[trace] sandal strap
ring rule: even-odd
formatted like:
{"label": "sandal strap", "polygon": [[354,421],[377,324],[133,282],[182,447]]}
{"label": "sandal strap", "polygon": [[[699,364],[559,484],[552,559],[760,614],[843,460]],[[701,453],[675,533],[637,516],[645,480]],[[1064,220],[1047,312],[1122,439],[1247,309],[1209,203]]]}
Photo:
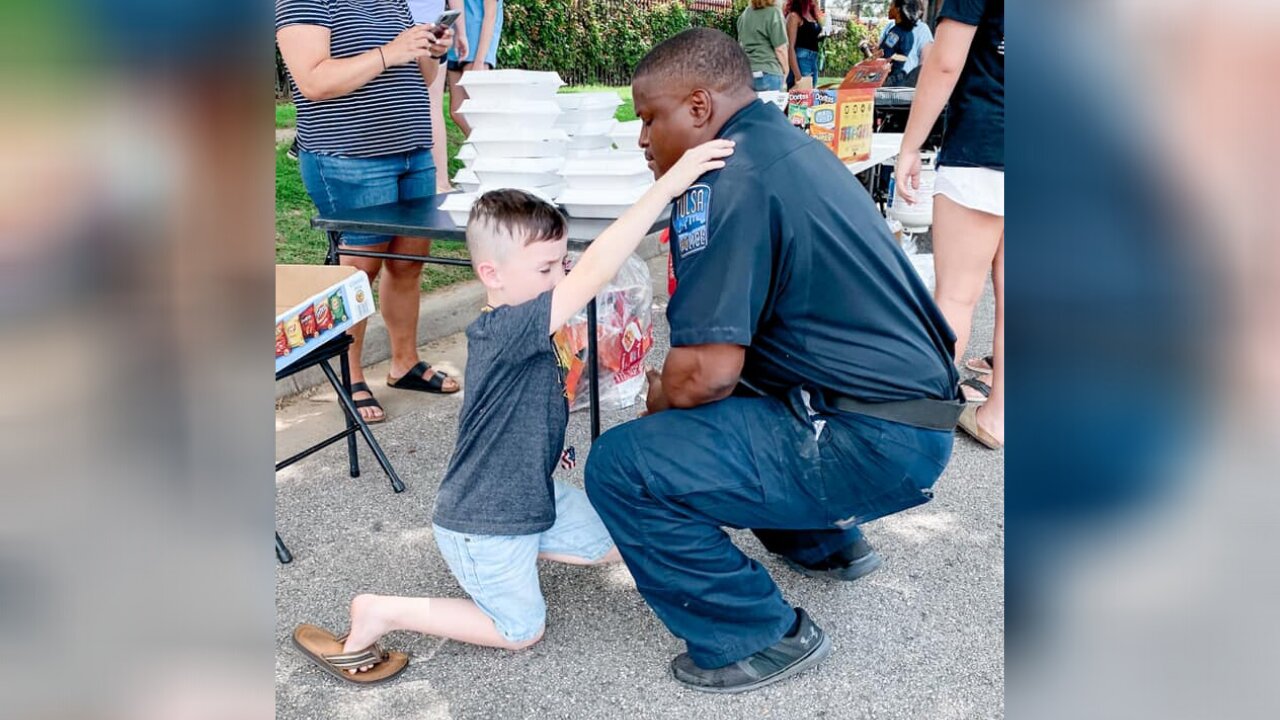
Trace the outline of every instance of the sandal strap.
{"label": "sandal strap", "polygon": [[353,383],[351,386],[351,390],[352,394],[359,392],[369,392],[372,396],[372,392],[367,383],[362,381],[362,382]]}
{"label": "sandal strap", "polygon": [[323,656],[324,660],[335,667],[341,669],[352,669],[377,664],[386,659],[388,655],[376,642],[365,649],[348,653],[343,653]]}
{"label": "sandal strap", "polygon": [[960,385],[972,388],[980,393],[985,397],[989,397],[991,392],[991,387],[985,382],[976,378],[969,378],[962,382]]}
{"label": "sandal strap", "polygon": [[355,408],[374,407],[382,410],[382,407],[377,399],[372,397],[354,401]]}

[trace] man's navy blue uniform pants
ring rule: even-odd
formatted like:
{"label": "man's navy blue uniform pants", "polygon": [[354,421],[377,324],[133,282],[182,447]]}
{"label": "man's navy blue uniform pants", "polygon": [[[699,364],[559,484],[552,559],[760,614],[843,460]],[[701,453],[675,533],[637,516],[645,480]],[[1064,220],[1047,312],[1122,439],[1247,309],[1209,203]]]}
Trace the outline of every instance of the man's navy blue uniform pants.
{"label": "man's navy blue uniform pants", "polygon": [[771,550],[788,550],[793,559],[811,564],[858,538],[856,525],[926,502],[950,456],[954,433],[919,428],[862,415],[812,410],[799,388],[783,400],[767,397],[732,397],[693,409],[663,411],[611,429],[594,442],[586,467],[586,492],[612,535],[643,597],[675,636],[685,639],[693,662],[706,669],[727,665],[772,645],[785,635],[796,617],[765,569],[736,548],[722,527],[821,532],[774,535]]}

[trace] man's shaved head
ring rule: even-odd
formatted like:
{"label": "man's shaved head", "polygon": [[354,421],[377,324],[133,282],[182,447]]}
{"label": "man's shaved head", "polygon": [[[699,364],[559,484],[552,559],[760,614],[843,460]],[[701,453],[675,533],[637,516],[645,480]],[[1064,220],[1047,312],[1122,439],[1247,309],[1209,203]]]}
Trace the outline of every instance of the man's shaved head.
{"label": "man's shaved head", "polygon": [[720,31],[704,28],[693,28],[680,33],[659,44],[642,59],[636,69],[632,85],[635,112],[643,122],[639,143],[656,177],[660,177],[676,163],[687,150],[714,138],[731,116],[756,100],[749,59],[736,41]]}
{"label": "man's shaved head", "polygon": [[730,95],[741,92],[753,92],[753,80],[749,58],[736,40],[721,31],[708,28],[691,28],[675,35],[654,47],[638,64],[634,73],[633,83],[650,76],[665,83],[687,82],[691,87],[701,87]]}

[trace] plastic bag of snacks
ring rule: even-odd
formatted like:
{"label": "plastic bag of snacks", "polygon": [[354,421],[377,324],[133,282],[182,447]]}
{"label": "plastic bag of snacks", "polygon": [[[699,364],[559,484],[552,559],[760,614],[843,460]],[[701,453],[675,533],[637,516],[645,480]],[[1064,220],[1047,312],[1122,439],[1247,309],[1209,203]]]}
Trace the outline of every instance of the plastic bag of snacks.
{"label": "plastic bag of snacks", "polygon": [[[602,409],[621,409],[633,405],[639,397],[645,382],[644,362],[652,345],[652,314],[653,294],[650,275],[646,264],[633,255],[597,298],[600,395]],[[565,376],[566,393],[572,411],[589,407],[589,379],[586,372],[587,340],[587,316],[585,308],[556,334],[554,340]]]}

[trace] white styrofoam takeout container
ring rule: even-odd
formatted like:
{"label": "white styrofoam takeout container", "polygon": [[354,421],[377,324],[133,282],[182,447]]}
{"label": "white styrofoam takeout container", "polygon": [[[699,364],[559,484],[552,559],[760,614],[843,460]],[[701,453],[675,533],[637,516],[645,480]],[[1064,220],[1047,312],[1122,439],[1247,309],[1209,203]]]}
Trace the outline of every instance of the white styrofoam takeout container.
{"label": "white styrofoam takeout container", "polygon": [[540,187],[560,183],[561,179],[558,173],[564,162],[563,157],[549,158],[495,158],[484,157],[476,159],[473,169],[483,185],[494,187]]}
{"label": "white styrofoam takeout container", "polygon": [[561,113],[558,105],[551,101],[508,101],[504,100],[484,101],[468,97],[459,108],[459,112],[471,126],[473,130],[490,127],[514,130],[551,130]]}
{"label": "white styrofoam takeout container", "polygon": [[458,83],[467,93],[468,98],[488,102],[554,101],[557,91],[565,83],[556,72],[543,72],[513,69],[502,69],[471,73],[464,73]]}
{"label": "white styrofoam takeout container", "polygon": [[479,157],[531,158],[562,157],[568,148],[569,136],[562,130],[533,130],[522,128],[503,128],[490,126],[475,128],[468,139]]}
{"label": "white styrofoam takeout container", "polygon": [[622,99],[616,92],[608,91],[600,92],[562,93],[555,96],[556,100],[564,111],[569,112],[607,108],[614,112],[622,103]]}
{"label": "white styrofoam takeout container", "polygon": [[642,125],[642,121],[636,119],[635,121],[621,122],[611,131],[610,135],[618,149],[627,152],[642,152],[638,144]]}
{"label": "white styrofoam takeout container", "polygon": [[558,182],[550,185],[540,186],[501,186],[481,185],[476,196],[481,196],[488,192],[496,190],[511,189],[521,190],[529,193],[549,203],[555,204],[555,198],[566,189],[563,182]]}
{"label": "white styrofoam takeout container", "polygon": [[654,178],[646,163],[632,155],[622,154],[613,154],[605,156],[567,160],[559,172],[570,188],[598,189],[602,191],[616,189],[628,189],[645,186],[652,183]]}
{"label": "white styrofoam takeout container", "polygon": [[480,182],[479,178],[472,169],[465,167],[457,172],[453,177],[453,181],[463,192],[470,193],[474,193],[480,188]]}
{"label": "white styrofoam takeout container", "polygon": [[468,143],[464,143],[459,149],[456,156],[459,160],[463,161],[474,160],[477,156],[476,149]]}
{"label": "white styrofoam takeout container", "polygon": [[448,214],[455,225],[461,227],[466,225],[471,208],[479,196],[479,193],[452,193],[447,195],[439,208]]}
{"label": "white styrofoam takeout container", "polygon": [[652,184],[648,184],[629,188],[595,189],[570,187],[557,196],[557,201],[569,215],[574,217],[608,219],[617,218],[643,196]]}

